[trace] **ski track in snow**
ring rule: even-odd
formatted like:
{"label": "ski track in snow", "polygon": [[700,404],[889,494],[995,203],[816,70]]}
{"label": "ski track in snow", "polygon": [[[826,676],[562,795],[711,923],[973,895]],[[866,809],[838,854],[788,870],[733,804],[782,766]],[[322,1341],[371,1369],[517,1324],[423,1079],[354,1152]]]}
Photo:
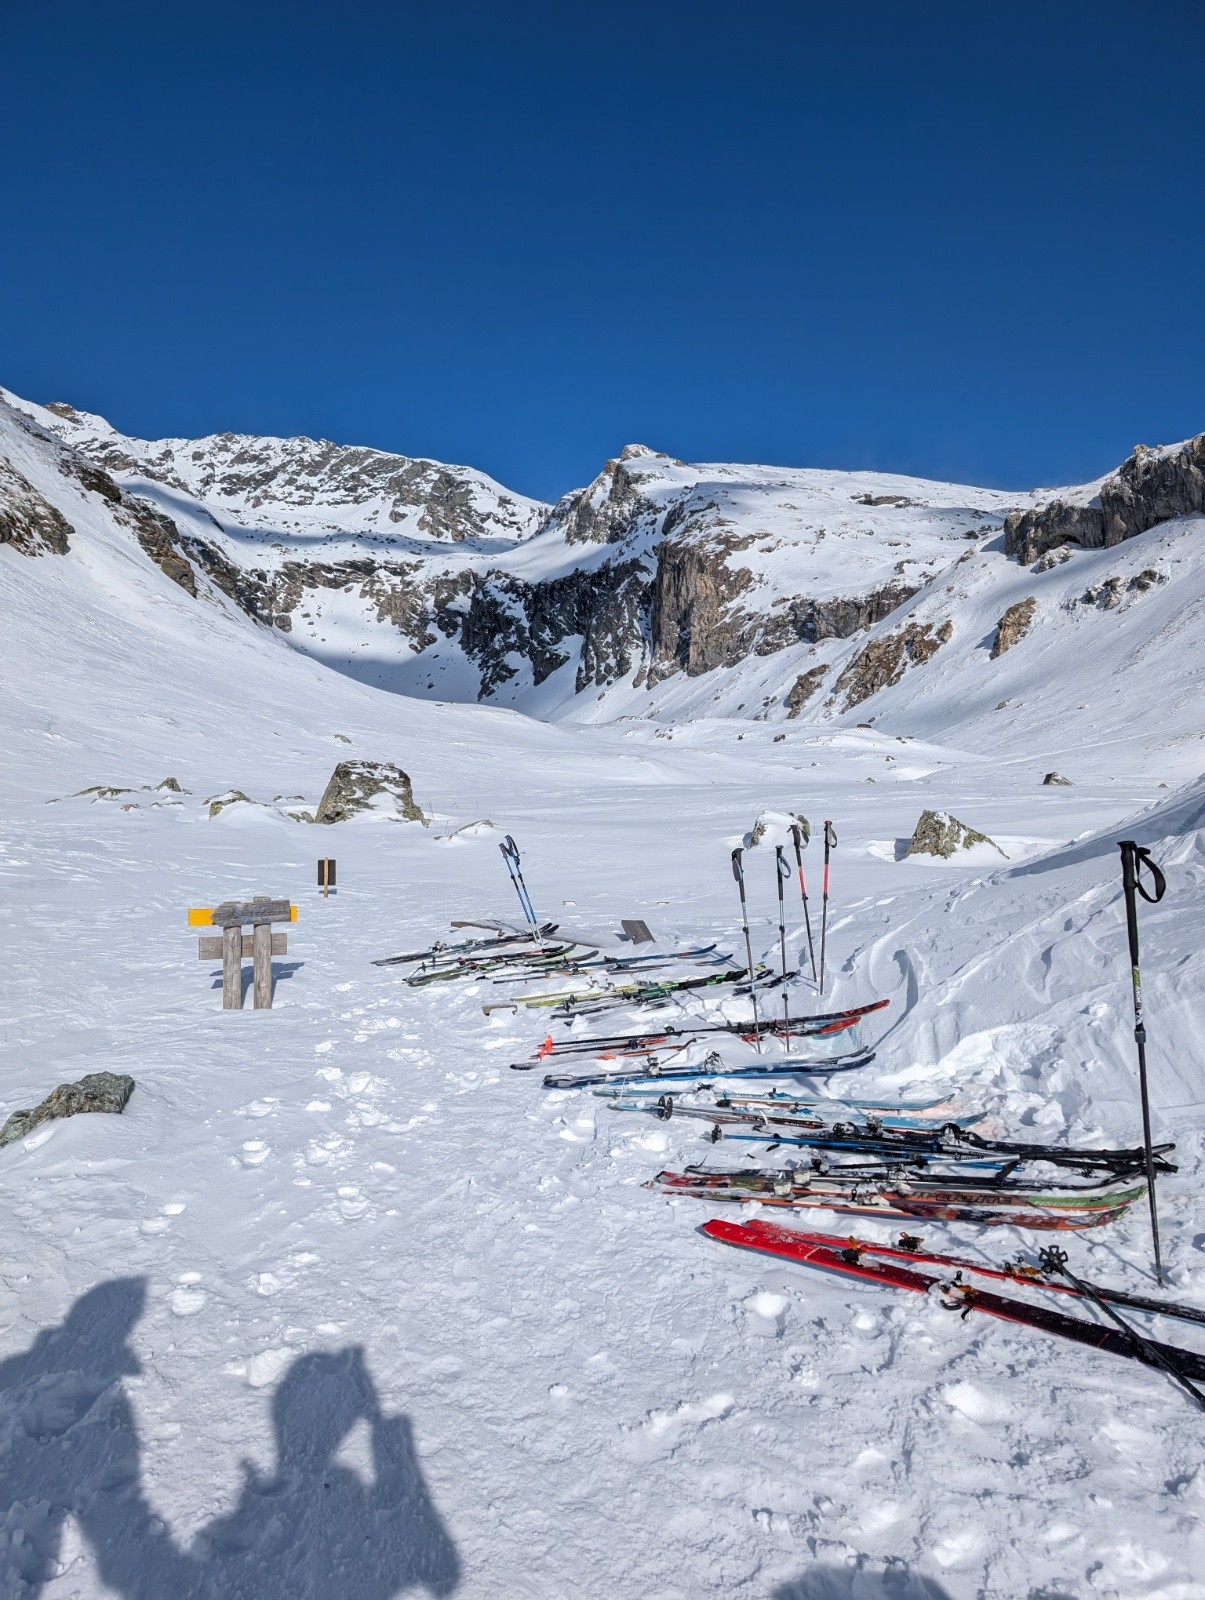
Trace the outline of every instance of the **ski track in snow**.
{"label": "ski track in snow", "polygon": [[[1191,775],[1191,756],[1083,725],[1075,788],[1041,792],[1031,765],[991,764],[995,725],[907,775],[888,773],[894,734],[799,727],[786,743],[715,720],[664,741],[623,727],[550,727],[496,709],[409,704],[339,677],[129,561],[112,531],[77,512],[79,559],[0,557],[24,684],[0,711],[6,751],[0,830],[3,1116],[90,1070],[130,1071],[138,1086],[124,1115],[52,1123],[0,1153],[4,1230],[0,1460],[0,1596],[70,1600],[129,1595],[570,1597],[1055,1597],[1186,1600],[1205,1595],[1201,1423],[1176,1387],[1135,1363],[713,1243],[696,1230],[717,1209],[643,1188],[659,1167],[727,1157],[704,1142],[705,1124],[616,1115],[588,1092],[550,1092],[509,1066],[544,1036],[546,1017],[481,1013],[499,991],[485,978],[416,990],[371,959],[448,936],[448,918],[516,915],[496,841],[514,833],[538,912],[587,933],[642,915],[666,942],[742,941],[727,853],[763,806],[835,817],[832,1004],[891,996],[877,1061],[832,1092],[952,1096],[1018,1136],[1135,1143],[1138,1129],[1128,971],[1115,837],[1150,839],[1172,887],[1141,921],[1156,1131],[1176,1137],[1181,1170],[1159,1193],[1172,1290],[1205,1305],[1200,1045],[1205,791],[1156,792]],[[222,1014],[216,967],[199,962],[184,908],[250,892],[286,893],[300,905],[271,1013]],[[439,818],[429,830],[372,820],[316,833],[273,810],[273,795],[316,797],[345,755],[400,761]],[[874,846],[906,835],[923,805],[942,806],[1025,849],[1011,862],[916,863]],[[1131,1288],[1149,1283],[1145,1213],[1067,1243],[1081,1271]],[[926,1243],[997,1260],[1049,1240],[1014,1230],[931,1226]],[[772,851],[747,853],[756,956],[777,961]],[[204,799],[234,784],[264,803],[208,819]],[[1058,690],[1034,743],[1048,751],[1079,684]],[[340,889],[326,902],[312,888],[317,855],[337,856]],[[916,701],[908,733],[937,745],[944,727]],[[98,781],[132,786],[113,801],[65,797]],[[714,996],[666,1014],[735,1014]],[[452,827],[486,816],[498,827],[451,840]],[[1159,1337],[1191,1344],[1192,1330],[1158,1319]],[[841,1218],[807,1212],[805,1225],[849,1232]],[[109,587],[128,607],[111,642]],[[889,1240],[899,1229],[858,1221],[858,1232]],[[189,793],[155,792],[170,771]]]}

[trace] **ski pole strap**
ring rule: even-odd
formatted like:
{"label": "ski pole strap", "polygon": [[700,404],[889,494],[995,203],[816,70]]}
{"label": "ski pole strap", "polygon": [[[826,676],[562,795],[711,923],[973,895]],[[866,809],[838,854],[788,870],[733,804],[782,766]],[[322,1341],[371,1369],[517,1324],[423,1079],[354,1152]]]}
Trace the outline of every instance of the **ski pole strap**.
{"label": "ski pole strap", "polygon": [[[1166,877],[1152,858],[1150,852],[1132,840],[1119,842],[1123,867],[1123,885],[1127,893],[1135,891],[1149,903],[1155,904],[1161,901],[1166,891]],[[1144,867],[1150,871],[1153,889],[1148,890],[1141,879]]]}
{"label": "ski pole strap", "polygon": [[835,829],[831,821],[826,819],[824,822],[824,839],[826,851],[837,846],[838,841]]}
{"label": "ski pole strap", "polygon": [[742,887],[744,882],[742,858],[744,848],[738,847],[731,852],[732,871],[734,878]]}
{"label": "ski pole strap", "polygon": [[518,865],[520,860],[519,850],[512,836],[507,835],[504,840],[498,847],[508,863]]}
{"label": "ski pole strap", "polygon": [[785,857],[783,847],[780,845],[776,847],[776,863],[780,881],[784,881],[790,878],[792,870],[789,865]]}

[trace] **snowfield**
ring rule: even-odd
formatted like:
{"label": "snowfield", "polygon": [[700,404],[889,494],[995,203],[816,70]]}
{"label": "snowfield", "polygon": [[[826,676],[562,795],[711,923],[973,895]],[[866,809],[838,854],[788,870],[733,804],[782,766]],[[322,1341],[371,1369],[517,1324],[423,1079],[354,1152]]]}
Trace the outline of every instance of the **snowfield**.
{"label": "snowfield", "polygon": [[[764,809],[836,821],[828,996],[796,987],[797,1011],[892,1000],[863,1036],[878,1058],[829,1092],[953,1101],[1001,1136],[1133,1145],[1140,1134],[1118,838],[1147,843],[1169,878],[1167,899],[1141,911],[1155,1133],[1176,1140],[1180,1171],[1158,1190],[1170,1293],[1205,1309],[1203,608],[1199,517],[1165,524],[1113,550],[1077,553],[1043,578],[1050,600],[1033,632],[995,662],[986,651],[1000,612],[1035,581],[997,550],[942,577],[879,627],[953,616],[950,648],[856,708],[786,722],[753,716],[797,671],[789,653],[662,685],[653,720],[630,686],[548,722],[506,707],[405,698],[332,671],[206,589],[194,599],[153,565],[105,503],[63,474],[51,444],[0,418],[0,452],[74,527],[69,554],[31,557],[0,543],[5,689],[0,706],[0,943],[5,957],[0,1119],[89,1071],[130,1072],[138,1086],[124,1114],[50,1123],[0,1152],[5,1217],[0,1358],[0,1597],[57,1600],[360,1600],[371,1597],[849,1600],[1192,1600],[1205,1595],[1203,1419],[1160,1372],[985,1318],[730,1249],[699,1235],[700,1223],[734,1211],[645,1189],[660,1167],[784,1158],[706,1142],[707,1124],[617,1114],[589,1091],[545,1092],[538,1073],[511,1072],[548,1030],[540,1014],[481,1012],[504,991],[485,979],[416,989],[372,959],[451,937],[450,920],[517,917],[498,842],[514,834],[537,911],[571,934],[617,944],[619,917],[644,917],[660,941],[744,949],[728,855]],[[271,1012],[222,1013],[218,970],[200,961],[185,910],[260,892],[298,904]],[[430,826],[367,818],[318,829],[288,815],[315,805],[337,761],[394,761],[409,773]],[[1121,1224],[1058,1239],[1087,1277],[1150,1293],[1148,1218],[1137,1208]],[[921,810],[946,809],[1002,846],[945,862],[902,856]],[[926,1245],[998,1262],[1051,1241],[1016,1229],[931,1225]],[[778,961],[773,851],[746,852],[756,957]],[[1164,580],[1104,610],[1081,596],[1154,567]],[[1143,1324],[1165,1341],[1205,1348],[1200,1331],[1161,1317]],[[719,997],[657,1015],[748,1015]],[[315,890],[317,857],[338,859],[337,893]],[[849,1233],[849,1218],[806,1211],[799,1225]],[[210,819],[208,800],[235,788],[250,797]],[[899,1228],[858,1221],[856,1232],[887,1242]],[[804,861],[818,889],[818,842]]]}

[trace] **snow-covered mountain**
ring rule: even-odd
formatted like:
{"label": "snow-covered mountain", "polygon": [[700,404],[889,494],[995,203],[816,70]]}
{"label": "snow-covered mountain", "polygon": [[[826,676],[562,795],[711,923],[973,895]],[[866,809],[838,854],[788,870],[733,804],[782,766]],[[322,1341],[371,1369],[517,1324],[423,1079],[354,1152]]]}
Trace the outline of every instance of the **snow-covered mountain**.
{"label": "snow-covered mountain", "polygon": [[[993,1600],[1048,1593],[1195,1600],[1204,1563],[1199,1419],[1164,1375],[1098,1352],[724,1249],[697,1234],[708,1207],[651,1195],[643,1185],[661,1165],[784,1163],[782,1151],[708,1143],[704,1123],[625,1116],[506,1068],[542,1038],[547,1021],[481,1009],[503,992],[484,982],[411,989],[371,959],[449,936],[448,920],[516,914],[496,843],[513,831],[538,912],[612,945],[619,916],[643,916],[664,943],[744,948],[728,853],[762,810],[836,819],[825,1006],[891,999],[875,1062],[844,1080],[857,1097],[952,1102],[987,1133],[1097,1145],[1138,1138],[1128,960],[1115,840],[1138,837],[1169,872],[1168,898],[1141,911],[1155,1134],[1176,1139],[1180,1171],[1159,1188],[1170,1294],[1205,1302],[1205,1084],[1201,1067],[1205,584],[1193,445],[1148,453],[1100,485],[1022,498],[860,475],[694,466],[631,450],[577,496],[453,542],[407,523],[365,530],[334,487],[302,537],[281,499],[235,507],[174,466],[175,484],[64,433],[67,419],[11,400],[0,408],[0,946],[0,1119],[87,1070],[130,1071],[139,1085],[124,1114],[49,1124],[0,1152],[7,1299],[0,1350],[0,1594],[78,1600],[125,1594],[441,1593],[475,1597],[904,1595]],[[183,911],[260,891],[300,904],[271,1013],[224,1014]],[[303,822],[343,758],[400,764],[430,825],[366,816],[328,828]],[[1149,1291],[1146,1218],[1138,1212],[1068,1244],[1082,1272]],[[999,843],[946,861],[903,856],[921,808],[950,811]],[[763,846],[745,854],[755,957],[778,961],[775,857]],[[998,1261],[1047,1241],[1024,1230],[931,1225],[926,1243]],[[335,855],[340,888],[328,901],[314,890],[314,857]],[[715,997],[657,1014],[730,1016],[741,1003]],[[515,670],[476,703],[495,662]],[[806,950],[793,896],[788,950]]]}
{"label": "snow-covered mountain", "polygon": [[1016,494],[890,476],[728,465],[691,466],[631,445],[589,485],[544,508],[468,470],[323,443],[224,436],[194,441],[137,441],[61,404],[43,409],[9,396],[10,415],[70,445],[78,479],[122,508],[146,551],[185,589],[212,586],[303,652],[360,680],[419,698],[490,701],[553,720],[606,721],[637,717],[673,724],[710,716],[835,726],[939,712],[948,731],[992,722],[988,742],[1039,741],[1065,714],[1034,706],[1031,685],[1064,683],[1077,707],[1110,680],[1119,694],[1135,647],[1160,659],[1174,736],[1190,735],[1197,678],[1195,658],[1182,647],[1200,601],[1194,548],[1205,497],[1205,434],[1183,445],[1136,452],[1116,473],[1085,487]]}

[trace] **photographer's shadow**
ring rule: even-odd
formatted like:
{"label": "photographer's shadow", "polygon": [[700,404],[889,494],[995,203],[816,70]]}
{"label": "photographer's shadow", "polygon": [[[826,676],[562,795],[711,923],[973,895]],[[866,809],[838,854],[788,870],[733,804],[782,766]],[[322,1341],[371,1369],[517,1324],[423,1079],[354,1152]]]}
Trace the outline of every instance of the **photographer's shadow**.
{"label": "photographer's shadow", "polygon": [[[420,1586],[438,1597],[451,1596],[459,1581],[459,1560],[425,1485],[407,1419],[384,1414],[359,1347],[300,1356],[281,1381],[271,1402],[278,1464],[269,1475],[247,1467],[240,1501],[232,1513],[207,1525],[189,1550],[178,1548],[142,1491],[137,1428],[120,1379],[140,1369],[126,1341],[144,1306],[145,1283],[133,1278],[103,1284],[81,1297],[62,1324],[39,1335],[29,1350],[0,1363],[0,1561],[0,1598],[31,1600],[60,1572],[63,1524],[73,1516],[94,1553],[101,1579],[122,1600],[311,1600],[354,1594],[358,1600],[390,1600]],[[348,1434],[362,1421],[371,1437],[372,1482],[335,1459]]]}

